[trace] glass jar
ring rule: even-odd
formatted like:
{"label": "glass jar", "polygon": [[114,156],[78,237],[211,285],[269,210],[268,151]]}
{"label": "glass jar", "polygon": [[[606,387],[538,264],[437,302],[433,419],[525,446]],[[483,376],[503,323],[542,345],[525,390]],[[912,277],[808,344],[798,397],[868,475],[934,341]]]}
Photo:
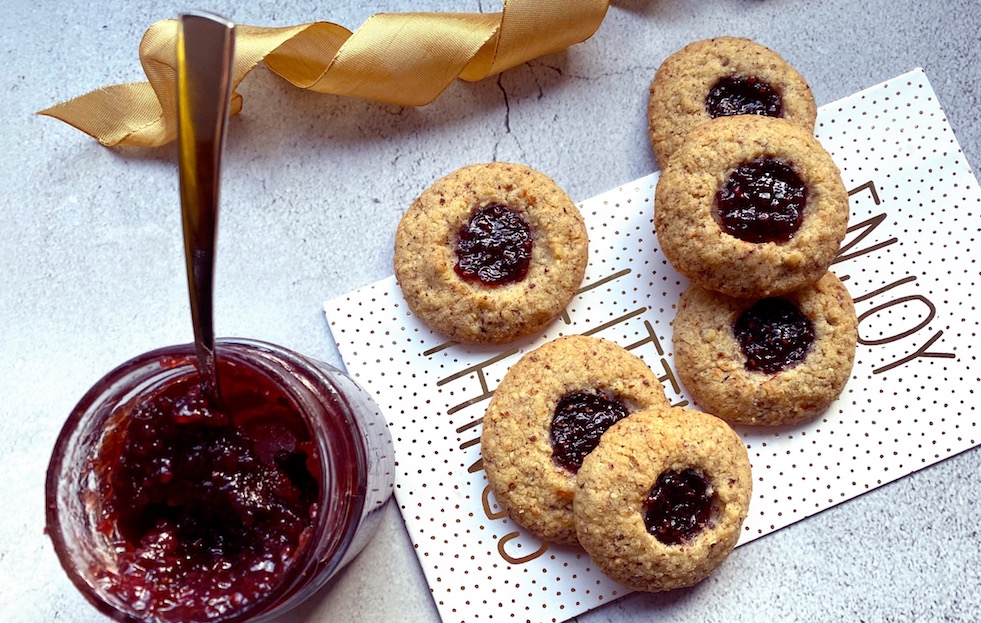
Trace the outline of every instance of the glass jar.
{"label": "glass jar", "polygon": [[[193,344],[168,347],[138,356],[106,375],[81,399],[62,429],[49,464],[46,486],[46,527],[63,568],[84,596],[102,612],[118,621],[262,621],[285,612],[310,596],[359,553],[375,530],[393,490],[394,464],[392,442],[385,420],[371,397],[343,372],[280,347],[256,341],[229,339],[217,341],[216,354],[223,406],[210,411],[200,394]],[[183,399],[198,392],[197,402]],[[184,446],[175,455],[170,446]]]}

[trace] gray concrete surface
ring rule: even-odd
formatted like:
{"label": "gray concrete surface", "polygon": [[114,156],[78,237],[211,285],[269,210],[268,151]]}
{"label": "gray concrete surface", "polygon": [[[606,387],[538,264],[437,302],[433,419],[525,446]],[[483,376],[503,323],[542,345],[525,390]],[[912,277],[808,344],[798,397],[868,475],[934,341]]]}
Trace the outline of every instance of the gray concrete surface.
{"label": "gray concrete surface", "polygon": [[[390,275],[394,229],[407,204],[434,179],[463,164],[493,160],[519,161],[549,173],[576,199],[584,199],[655,170],[645,130],[646,87],[661,59],[692,40],[723,34],[749,36],[779,51],[808,78],[820,105],[922,65],[935,88],[971,166],[980,165],[981,5],[977,0],[827,0],[619,0],[591,41],[479,83],[456,83],[430,107],[409,109],[298,91],[261,66],[244,82],[245,112],[231,122],[225,167],[216,303],[218,334],[264,339],[340,364],[320,309],[322,301]],[[0,616],[0,622],[100,621],[66,579],[43,532],[43,479],[51,447],[67,413],[90,385],[116,364],[148,349],[191,340],[185,288],[174,147],[151,150],[106,149],[65,124],[33,115],[37,110],[100,86],[143,79],[136,48],[147,25],[188,8],[209,8],[247,25],[288,25],[327,19],[355,29],[373,12],[412,10],[497,11],[497,1],[449,0],[314,3],[305,0],[188,2],[10,0],[0,7],[3,71],[0,75],[0,222],[0,342]],[[975,621],[981,618],[981,582],[977,506],[981,493],[981,452],[974,449],[739,549],[716,575],[694,589],[661,595],[632,595],[578,618],[581,623],[672,621]],[[392,506],[376,539],[339,578],[283,622],[434,622],[438,617],[398,513]]]}

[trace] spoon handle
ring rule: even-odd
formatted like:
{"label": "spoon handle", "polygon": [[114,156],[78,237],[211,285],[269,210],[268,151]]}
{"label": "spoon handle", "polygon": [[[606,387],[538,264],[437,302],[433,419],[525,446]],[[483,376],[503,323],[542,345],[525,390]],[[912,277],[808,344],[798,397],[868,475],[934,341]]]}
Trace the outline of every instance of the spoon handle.
{"label": "spoon handle", "polygon": [[231,66],[234,48],[234,25],[219,17],[204,13],[187,13],[179,17],[177,56],[177,81],[179,172],[185,254],[192,320],[202,386],[205,396],[214,404],[220,404],[215,358],[215,341],[213,321],[213,290],[220,180],[220,164],[229,113],[231,89]]}

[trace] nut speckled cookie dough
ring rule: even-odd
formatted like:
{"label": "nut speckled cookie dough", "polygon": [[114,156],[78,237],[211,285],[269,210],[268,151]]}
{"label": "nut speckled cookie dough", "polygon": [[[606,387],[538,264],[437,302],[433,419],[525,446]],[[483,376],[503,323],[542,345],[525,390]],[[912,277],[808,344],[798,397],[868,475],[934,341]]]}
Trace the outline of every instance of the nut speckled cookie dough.
{"label": "nut speckled cookie dough", "polygon": [[690,586],[704,579],[724,561],[735,546],[748,511],[752,487],[751,470],[747,452],[740,438],[724,421],[705,413],[678,407],[658,408],[632,414],[610,428],[579,470],[574,506],[575,522],[579,540],[599,569],[611,578],[632,589],[653,592]]}
{"label": "nut speckled cookie dough", "polygon": [[[396,277],[411,311],[438,332],[462,343],[504,343],[540,330],[562,312],[580,286],[587,262],[588,240],[585,224],[575,204],[548,176],[520,164],[492,163],[467,166],[436,181],[414,201],[401,220],[396,233],[394,263]],[[488,231],[511,238],[509,243],[479,240]],[[469,244],[472,250],[466,258],[461,255],[462,244]],[[499,260],[505,268],[486,265]],[[477,239],[466,239],[468,227]]]}
{"label": "nut speckled cookie dough", "polygon": [[816,119],[816,106],[811,90],[802,76],[775,52],[746,38],[720,37],[692,43],[667,58],[658,69],[650,87],[648,114],[650,140],[658,163],[663,168],[691,130],[699,124],[713,118],[738,114],[756,114],[782,118],[813,132]]}
{"label": "nut speckled cookie dough", "polygon": [[[827,152],[809,132],[782,119],[746,115],[714,119],[697,127],[664,169],[658,181],[655,196],[655,230],[662,249],[676,270],[703,287],[738,297],[759,297],[781,295],[817,281],[828,270],[846,233],[849,214],[848,196],[838,169]],[[788,206],[796,211],[796,221],[781,213],[783,204],[770,208],[779,192],[789,194]],[[722,205],[740,208],[729,221],[723,221],[720,210]],[[765,234],[779,225],[783,239],[767,240]],[[771,183],[758,185],[751,176]],[[739,207],[749,202],[750,208]]]}
{"label": "nut speckled cookie dough", "polygon": [[[615,343],[604,339],[576,335],[556,339],[526,354],[510,368],[497,389],[485,413],[481,438],[483,464],[490,486],[499,504],[515,521],[543,540],[562,543],[576,543],[576,535],[572,507],[578,464],[611,422],[632,412],[669,404],[656,376],[643,361]],[[568,419],[577,406],[584,406],[592,412],[585,426],[587,435],[592,434],[591,443],[580,443],[585,437],[568,444],[569,435],[582,429]],[[554,444],[553,435],[561,435]]]}
{"label": "nut speckled cookie dough", "polygon": [[[811,338],[808,346],[793,351],[790,366],[781,367],[778,360],[770,367],[766,348],[747,351],[740,343],[738,322],[742,314],[757,305],[757,301],[729,297],[693,285],[682,295],[673,326],[675,363],[679,377],[699,407],[732,423],[759,425],[793,424],[813,418],[825,410],[841,393],[850,375],[854,360],[857,338],[857,322],[853,302],[847,290],[837,277],[829,272],[815,284],[779,298],[795,306],[810,323]],[[777,340],[787,344],[794,339],[793,332],[785,327],[778,329]]]}

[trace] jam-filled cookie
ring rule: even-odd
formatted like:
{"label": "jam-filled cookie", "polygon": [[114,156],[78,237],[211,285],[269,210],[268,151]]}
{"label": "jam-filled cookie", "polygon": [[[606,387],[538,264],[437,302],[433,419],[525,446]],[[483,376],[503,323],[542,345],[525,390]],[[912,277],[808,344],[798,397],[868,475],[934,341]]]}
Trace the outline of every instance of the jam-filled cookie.
{"label": "jam-filled cookie", "polygon": [[650,140],[658,163],[663,168],[694,127],[707,120],[720,117],[747,114],[783,118],[813,133],[816,117],[816,105],[809,86],[800,74],[775,52],[746,38],[721,37],[692,43],[667,58],[658,69],[650,87],[648,114]]}
{"label": "jam-filled cookie", "polygon": [[724,421],[705,413],[679,407],[655,409],[634,413],[610,428],[579,470],[573,511],[579,542],[604,574],[632,589],[653,592],[695,585],[718,567],[735,547],[748,511],[752,487],[751,469],[746,448],[736,433]]}
{"label": "jam-filled cookie", "polygon": [[526,354],[510,368],[497,389],[485,413],[481,438],[483,464],[491,489],[502,508],[518,523],[543,540],[562,543],[576,543],[572,506],[577,471],[584,458],[595,447],[603,433],[614,423],[636,411],[669,404],[659,380],[643,361],[615,343],[604,339],[577,335],[555,339]]}
{"label": "jam-filled cookie", "polygon": [[585,224],[575,204],[549,177],[525,166],[505,162],[466,166],[438,180],[414,201],[398,225],[395,241],[394,265],[397,281],[412,312],[439,333],[461,343],[504,343],[540,330],[562,312],[580,286],[587,263],[588,241]]}
{"label": "jam-filled cookie", "polygon": [[682,296],[673,326],[674,356],[678,376],[699,407],[732,423],[759,425],[784,425],[809,420],[824,411],[841,393],[850,375],[854,360],[857,338],[857,322],[853,302],[846,288],[834,274],[829,272],[815,284],[783,296],[754,300],[733,298],[692,285]]}
{"label": "jam-filled cookie", "polygon": [[849,215],[848,196],[837,167],[818,141],[807,131],[781,119],[753,116],[716,118],[697,127],[661,173],[655,192],[655,229],[660,246],[674,267],[692,281],[706,288],[737,297],[761,297],[785,294],[816,281],[828,270],[845,235]]}

